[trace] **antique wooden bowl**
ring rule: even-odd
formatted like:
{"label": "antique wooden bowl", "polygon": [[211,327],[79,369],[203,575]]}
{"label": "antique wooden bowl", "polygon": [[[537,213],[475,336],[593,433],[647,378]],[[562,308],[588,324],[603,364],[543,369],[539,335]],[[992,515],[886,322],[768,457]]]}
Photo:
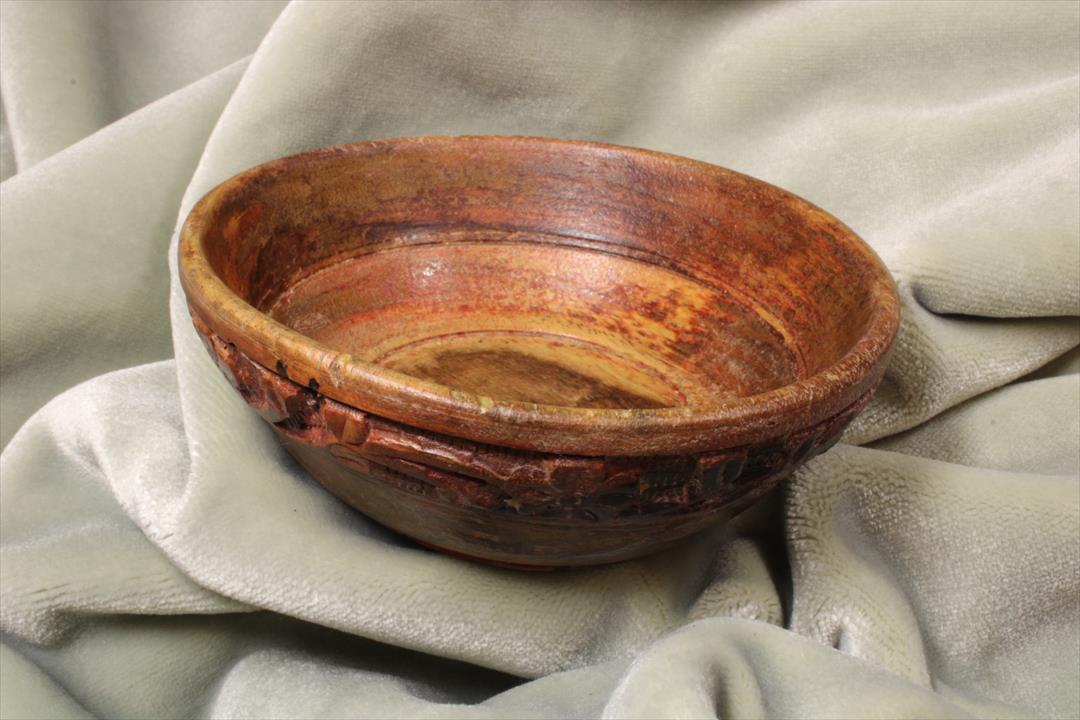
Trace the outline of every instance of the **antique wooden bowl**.
{"label": "antique wooden bowl", "polygon": [[745,507],[809,457],[831,446],[880,381],[898,324],[899,306],[892,279],[876,255],[838,220],[796,196],[742,174],[671,155],[595,143],[516,137],[434,137],[368,142],[302,153],[253,168],[216,187],[196,205],[183,227],[179,249],[180,275],[195,326],[228,379],[273,428],[286,448],[331,492],[374,519],[426,545],[485,561],[521,567],[587,565],[621,560],[658,550]]}

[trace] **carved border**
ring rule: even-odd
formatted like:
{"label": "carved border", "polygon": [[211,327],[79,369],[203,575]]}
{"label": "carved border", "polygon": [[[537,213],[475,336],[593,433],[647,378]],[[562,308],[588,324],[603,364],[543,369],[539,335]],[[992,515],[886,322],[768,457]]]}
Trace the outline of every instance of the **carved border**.
{"label": "carved border", "polygon": [[325,448],[340,464],[408,491],[460,506],[531,517],[591,521],[676,514],[713,509],[764,494],[799,464],[833,446],[846,426],[870,399],[873,389],[837,415],[817,425],[753,445],[683,456],[597,457],[548,454],[493,446],[422,430],[358,410],[322,395],[314,379],[305,385],[288,378],[288,370],[281,362],[273,372],[246,356],[234,344],[216,335],[192,312],[195,327],[217,365],[249,405],[283,435],[311,446]]}

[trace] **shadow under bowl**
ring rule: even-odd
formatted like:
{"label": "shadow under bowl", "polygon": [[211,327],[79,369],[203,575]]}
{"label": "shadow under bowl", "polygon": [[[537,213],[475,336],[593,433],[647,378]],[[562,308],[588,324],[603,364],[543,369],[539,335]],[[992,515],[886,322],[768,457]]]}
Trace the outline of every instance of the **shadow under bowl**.
{"label": "shadow under bowl", "polygon": [[438,549],[499,564],[547,567],[613,562],[659,550],[747,506],[809,457],[831,446],[880,382],[899,321],[899,304],[889,273],[870,249],[835,218],[790,193],[738,173],[675,156],[603,144],[520,137],[458,137],[377,141],[310,151],[253,168],[216,187],[195,206],[181,231],[179,273],[196,328],[232,385],[273,427],[285,447],[330,491],[377,521]]}

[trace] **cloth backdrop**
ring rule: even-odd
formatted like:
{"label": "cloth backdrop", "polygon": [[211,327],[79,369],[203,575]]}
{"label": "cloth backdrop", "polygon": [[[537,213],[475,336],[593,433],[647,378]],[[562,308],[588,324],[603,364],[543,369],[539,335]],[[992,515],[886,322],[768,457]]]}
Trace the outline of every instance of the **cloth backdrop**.
{"label": "cloth backdrop", "polygon": [[[0,6],[4,177],[0,185],[1,615],[0,716],[29,717],[552,717],[1077,717],[1080,713],[1080,149],[1080,5],[1074,2],[710,3],[509,2],[77,3],[11,1]],[[905,314],[891,368],[874,402],[836,447],[739,520],[654,557],[596,569],[527,574],[481,566],[424,550],[345,507],[305,476],[219,374],[190,327],[175,272],[175,229],[193,203],[215,184],[254,164],[312,147],[384,136],[466,134],[528,134],[609,141],[682,154],[735,169],[790,189],[837,215],[873,245],[895,275]]]}

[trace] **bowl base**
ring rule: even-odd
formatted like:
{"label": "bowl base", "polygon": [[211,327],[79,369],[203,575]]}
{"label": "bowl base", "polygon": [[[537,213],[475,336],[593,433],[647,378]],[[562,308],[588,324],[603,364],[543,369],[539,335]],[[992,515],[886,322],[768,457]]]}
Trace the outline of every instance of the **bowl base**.
{"label": "bowl base", "polygon": [[[733,516],[761,494],[757,489],[722,507],[696,512],[612,519],[607,521],[523,516],[508,509],[472,507],[443,499],[433,486],[350,453],[341,446],[319,447],[297,440],[275,425],[275,435],[287,451],[327,490],[372,520],[420,544],[439,552],[500,567],[522,570],[545,570],[606,564],[638,558],[676,544],[688,536]],[[771,481],[760,488],[773,487]]]}
{"label": "bowl base", "polygon": [[489,559],[445,548],[417,539],[406,534],[409,539],[421,546],[444,555],[503,569],[533,572],[551,572],[563,568],[553,565],[540,565],[516,563]]}

